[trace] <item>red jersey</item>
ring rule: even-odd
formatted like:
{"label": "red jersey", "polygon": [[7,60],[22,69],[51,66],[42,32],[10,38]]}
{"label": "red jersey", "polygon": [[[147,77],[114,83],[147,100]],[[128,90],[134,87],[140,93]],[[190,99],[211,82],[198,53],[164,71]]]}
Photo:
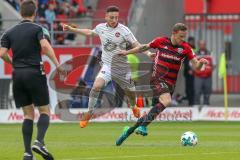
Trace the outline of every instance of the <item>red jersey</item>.
{"label": "red jersey", "polygon": [[186,58],[189,60],[194,59],[195,55],[188,43],[184,42],[180,45],[174,45],[172,44],[170,39],[166,37],[159,37],[155,39],[150,43],[150,47],[158,50],[156,53],[155,62],[152,77],[154,79],[162,79],[166,81],[168,83],[172,85],[175,85],[177,78],[177,76],[181,66],[183,60]]}
{"label": "red jersey", "polygon": [[197,71],[194,72],[195,76],[202,78],[207,78],[212,76],[213,69],[213,65],[212,58],[210,55],[207,55],[203,56],[197,57],[198,59],[203,58],[204,58],[209,62],[203,66],[201,70]]}

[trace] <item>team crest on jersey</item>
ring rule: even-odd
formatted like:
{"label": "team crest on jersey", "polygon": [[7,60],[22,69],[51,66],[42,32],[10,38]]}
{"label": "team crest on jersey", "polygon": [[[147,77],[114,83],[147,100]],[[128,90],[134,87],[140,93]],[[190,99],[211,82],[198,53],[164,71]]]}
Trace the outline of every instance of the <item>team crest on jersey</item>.
{"label": "team crest on jersey", "polygon": [[178,48],[178,53],[183,53],[183,48]]}
{"label": "team crest on jersey", "polygon": [[117,31],[115,34],[116,37],[119,37],[120,35],[119,31],[118,33]]}

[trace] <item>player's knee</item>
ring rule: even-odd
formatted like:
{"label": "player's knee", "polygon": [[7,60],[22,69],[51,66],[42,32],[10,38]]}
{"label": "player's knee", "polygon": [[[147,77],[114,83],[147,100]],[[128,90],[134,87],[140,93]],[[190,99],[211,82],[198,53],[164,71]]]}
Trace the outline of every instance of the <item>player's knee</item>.
{"label": "player's knee", "polygon": [[100,92],[102,87],[100,86],[93,86],[91,91],[96,92]]}
{"label": "player's knee", "polygon": [[28,115],[24,115],[24,119],[27,119],[34,120],[34,114],[26,114]]}
{"label": "player's knee", "polygon": [[100,78],[101,79],[96,79],[91,90],[91,91],[100,92],[102,88],[103,88],[105,84],[105,80],[104,80]]}
{"label": "player's knee", "polygon": [[163,97],[160,97],[159,101],[166,107],[170,106],[171,102],[172,101],[171,96],[167,96]]}
{"label": "player's knee", "polygon": [[30,106],[24,106],[23,109],[24,117],[25,119],[29,119],[33,120],[34,118],[34,116],[35,114],[33,105],[28,105]]}
{"label": "player's knee", "polygon": [[38,109],[40,114],[45,114],[50,115],[50,110],[48,105],[44,106],[40,106]]}
{"label": "player's knee", "polygon": [[24,113],[24,117],[25,119],[29,119],[34,120],[34,115],[35,115],[34,111],[32,112],[26,112]]}

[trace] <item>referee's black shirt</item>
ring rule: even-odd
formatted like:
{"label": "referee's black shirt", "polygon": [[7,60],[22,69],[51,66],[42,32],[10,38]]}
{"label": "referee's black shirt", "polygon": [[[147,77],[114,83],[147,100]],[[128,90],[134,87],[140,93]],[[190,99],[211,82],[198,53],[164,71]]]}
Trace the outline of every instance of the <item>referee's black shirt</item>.
{"label": "referee's black shirt", "polygon": [[1,40],[1,47],[7,48],[10,49],[11,47],[13,54],[13,67],[16,68],[29,67],[36,66],[40,66],[42,61],[41,56],[41,51],[40,40],[43,39],[48,39],[49,41],[49,33],[46,29],[39,25],[28,20],[23,20],[18,24],[8,30],[4,33],[3,34]]}

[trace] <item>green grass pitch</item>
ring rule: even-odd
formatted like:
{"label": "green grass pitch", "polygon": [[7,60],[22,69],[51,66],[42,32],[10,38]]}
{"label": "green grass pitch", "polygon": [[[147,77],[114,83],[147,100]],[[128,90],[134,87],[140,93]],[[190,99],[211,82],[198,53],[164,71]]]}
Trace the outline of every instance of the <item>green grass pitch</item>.
{"label": "green grass pitch", "polygon": [[[119,147],[115,146],[115,142],[126,125],[131,125],[134,123],[90,123],[88,127],[83,129],[80,129],[77,123],[51,124],[46,137],[47,147],[54,155],[56,160],[137,160],[135,159],[144,160],[218,160],[240,160],[240,122],[160,122],[158,123],[154,123],[149,126],[149,134],[147,137],[143,137],[133,134]],[[23,151],[23,147],[20,124],[0,124],[0,160],[18,160],[22,159]],[[196,147],[182,147],[180,144],[180,137],[182,133],[189,130],[193,131],[198,135],[199,143]],[[41,160],[43,158],[36,156],[37,160]],[[34,136],[36,136],[36,127],[35,125]]]}

